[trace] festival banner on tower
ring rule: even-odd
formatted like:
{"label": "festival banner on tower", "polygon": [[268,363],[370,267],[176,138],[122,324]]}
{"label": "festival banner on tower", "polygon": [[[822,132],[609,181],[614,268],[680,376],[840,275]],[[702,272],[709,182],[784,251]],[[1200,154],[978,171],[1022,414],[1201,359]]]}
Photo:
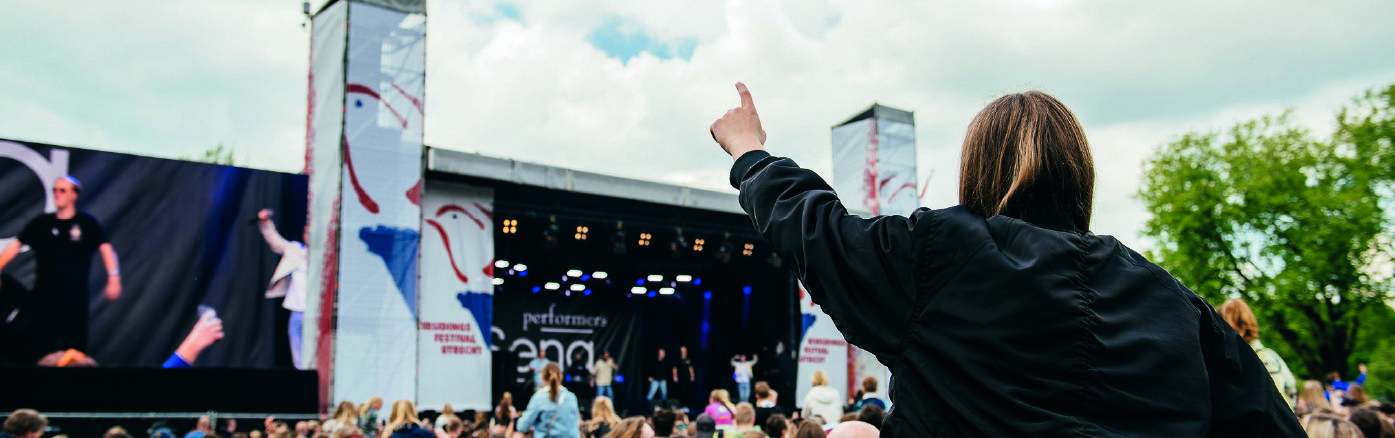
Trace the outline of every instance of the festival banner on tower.
{"label": "festival banner on tower", "polygon": [[821,370],[828,374],[828,386],[843,391],[850,383],[848,374],[849,346],[828,315],[822,311],[805,289],[803,285],[799,283],[799,295],[802,330],[797,355],[799,364],[795,400],[804,400],[812,385],[812,376],[815,371]]}
{"label": "festival banner on tower", "polygon": [[[338,238],[338,275],[333,346],[333,400],[366,400],[376,395],[388,399],[417,400],[417,270],[421,217],[419,208],[422,171],[422,133],[425,55],[425,1],[347,1],[347,37],[343,92]],[[316,131],[315,142],[328,133]]]}
{"label": "festival banner on tower", "polygon": [[340,188],[344,92],[344,66],[348,2],[336,2],[324,8],[312,18],[312,34],[307,104],[306,173],[309,177],[307,224],[308,273],[310,280],[306,286],[306,309],[304,315],[302,354],[310,368],[318,369],[321,409],[327,409],[332,401],[329,394],[332,368],[334,313],[338,283],[338,244],[341,195]]}
{"label": "festival banner on tower", "polygon": [[491,334],[493,306],[494,252],[493,189],[427,181],[422,197],[421,285],[418,309],[419,320],[418,409],[440,409],[448,402],[458,409],[489,409],[491,405]]}

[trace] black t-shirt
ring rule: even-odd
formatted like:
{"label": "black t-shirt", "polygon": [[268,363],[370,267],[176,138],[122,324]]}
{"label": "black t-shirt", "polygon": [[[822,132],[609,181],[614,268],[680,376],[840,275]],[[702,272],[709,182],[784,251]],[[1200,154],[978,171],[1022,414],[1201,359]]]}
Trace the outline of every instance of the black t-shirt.
{"label": "black t-shirt", "polygon": [[690,373],[692,369],[692,362],[690,358],[681,358],[678,362],[678,367],[677,371],[678,375],[678,381],[690,384],[692,375]]}
{"label": "black t-shirt", "polygon": [[89,277],[94,253],[107,239],[100,225],[94,217],[84,212],[77,212],[72,218],[64,220],[52,213],[39,216],[28,224],[17,238],[35,251],[37,268],[36,291],[45,291],[40,299],[52,304],[73,299],[85,305]]}
{"label": "black t-shirt", "polygon": [[656,361],[653,366],[650,373],[650,377],[655,380],[659,380],[668,381],[672,379],[673,375],[673,363],[671,359],[666,357],[666,358]]}

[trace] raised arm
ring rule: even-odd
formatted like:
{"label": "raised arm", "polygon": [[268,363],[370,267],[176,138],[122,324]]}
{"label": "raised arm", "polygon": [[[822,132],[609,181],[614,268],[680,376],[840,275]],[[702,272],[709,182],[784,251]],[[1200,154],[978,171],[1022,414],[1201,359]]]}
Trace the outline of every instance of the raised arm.
{"label": "raised arm", "polygon": [[113,246],[109,243],[104,243],[99,246],[99,250],[108,273],[105,295],[108,300],[114,300],[119,298],[122,291],[118,257]]}
{"label": "raised arm", "polygon": [[264,209],[258,212],[258,219],[260,231],[271,250],[277,254],[283,254],[290,243],[281,236],[274,225],[271,220],[271,214],[269,209]]}
{"label": "raised arm", "polygon": [[22,244],[18,239],[13,239],[0,254],[0,270],[4,270],[2,269],[19,254]]}
{"label": "raised arm", "polygon": [[742,106],[730,111],[710,127],[713,138],[736,159],[731,172],[731,184],[740,190],[740,203],[751,218],[757,230],[781,257],[786,258],[813,298],[832,319],[848,341],[877,355],[898,354],[898,345],[915,306],[914,263],[917,254],[912,232],[921,217],[930,217],[932,212],[922,209],[908,217],[886,216],[865,219],[849,214],[831,187],[812,171],[801,168],[792,160],[773,157],[764,151],[765,135],[750,94],[744,85],[737,84]]}

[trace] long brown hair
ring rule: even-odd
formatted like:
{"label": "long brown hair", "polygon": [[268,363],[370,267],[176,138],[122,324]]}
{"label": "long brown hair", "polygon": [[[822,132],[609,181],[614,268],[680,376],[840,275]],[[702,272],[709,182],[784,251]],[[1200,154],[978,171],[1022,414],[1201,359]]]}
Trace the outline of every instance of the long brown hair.
{"label": "long brown hair", "polygon": [[495,414],[496,418],[511,419],[512,397],[511,392],[504,392],[504,393],[499,404],[495,410]]}
{"label": "long brown hair", "polygon": [[342,422],[347,422],[351,424],[356,424],[357,411],[354,404],[349,401],[344,401],[339,404],[334,413],[332,419],[338,420]]}
{"label": "long brown hair", "polygon": [[796,425],[792,435],[795,438],[824,438],[826,435],[822,427],[815,420],[805,420],[800,422]]}
{"label": "long brown hair", "polygon": [[545,385],[548,389],[551,401],[555,403],[558,401],[561,385],[562,375],[560,367],[556,362],[548,362],[543,369],[543,378]]}
{"label": "long brown hair", "polygon": [[640,438],[643,434],[643,429],[647,424],[646,420],[642,417],[630,417],[618,423],[604,438]]}
{"label": "long brown hair", "polygon": [[1242,300],[1237,298],[1233,298],[1228,300],[1216,309],[1227,323],[1240,334],[1246,342],[1252,342],[1259,337],[1259,329],[1256,317],[1247,304]]}
{"label": "long brown hair", "polygon": [[415,405],[410,400],[398,400],[393,403],[390,417],[388,425],[382,433],[390,436],[394,430],[406,424],[419,422]]}
{"label": "long brown hair", "polygon": [[1045,228],[1068,227],[1078,231],[1088,231],[1092,208],[1094,173],[1093,161],[1083,129],[1071,111],[1051,95],[1037,91],[1005,95],[988,104],[970,123],[962,148],[959,201],[972,212],[985,218],[1000,215],[1020,219]]}

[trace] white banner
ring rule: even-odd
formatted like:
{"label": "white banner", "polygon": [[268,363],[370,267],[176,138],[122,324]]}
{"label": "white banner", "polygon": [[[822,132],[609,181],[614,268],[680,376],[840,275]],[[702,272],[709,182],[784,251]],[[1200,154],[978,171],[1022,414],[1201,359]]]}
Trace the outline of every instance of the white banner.
{"label": "white banner", "polygon": [[854,214],[863,216],[889,214],[908,215],[919,206],[916,169],[915,132],[911,113],[876,105],[860,118],[832,128],[832,141],[833,175],[831,184],[846,208]]}
{"label": "white banner", "polygon": [[871,182],[876,179],[875,155],[875,145],[869,142],[873,137],[872,125],[875,119],[865,119],[832,128],[833,175],[831,185],[847,209],[853,214],[866,217],[873,215],[879,210],[875,202],[875,185]]}
{"label": "white banner", "polygon": [[421,223],[419,197],[422,172],[422,98],[424,90],[425,16],[394,11],[362,3],[350,2],[345,86],[342,189],[337,320],[334,357],[334,399],[361,402],[378,395],[387,400],[416,399],[418,249]]}
{"label": "white banner", "polygon": [[820,307],[814,303],[802,284],[799,284],[800,310],[803,329],[798,354],[798,373],[795,404],[801,408],[812,385],[812,375],[817,370],[823,370],[828,376],[828,386],[838,390],[844,399],[849,396],[847,389],[850,382],[848,378],[848,345],[828,315],[823,312]]}
{"label": "white banner", "polygon": [[920,206],[917,190],[917,173],[914,125],[897,121],[877,119],[876,127],[877,151],[877,183],[878,209],[880,214],[909,215]]}
{"label": "white banner", "polygon": [[338,228],[340,201],[341,144],[343,119],[345,38],[346,34],[347,2],[338,2],[315,15],[312,22],[312,43],[307,104],[306,172],[309,176],[309,203],[307,214],[308,273],[311,280],[307,285],[307,298],[303,327],[302,357],[312,367],[320,370],[320,391],[321,411],[329,408],[329,372],[332,359],[332,330],[337,280]]}
{"label": "white banner", "polygon": [[418,409],[440,409],[449,402],[457,409],[491,409],[491,371],[490,330],[492,326],[494,249],[493,190],[428,180],[422,198],[421,290],[419,302],[419,332]]}

